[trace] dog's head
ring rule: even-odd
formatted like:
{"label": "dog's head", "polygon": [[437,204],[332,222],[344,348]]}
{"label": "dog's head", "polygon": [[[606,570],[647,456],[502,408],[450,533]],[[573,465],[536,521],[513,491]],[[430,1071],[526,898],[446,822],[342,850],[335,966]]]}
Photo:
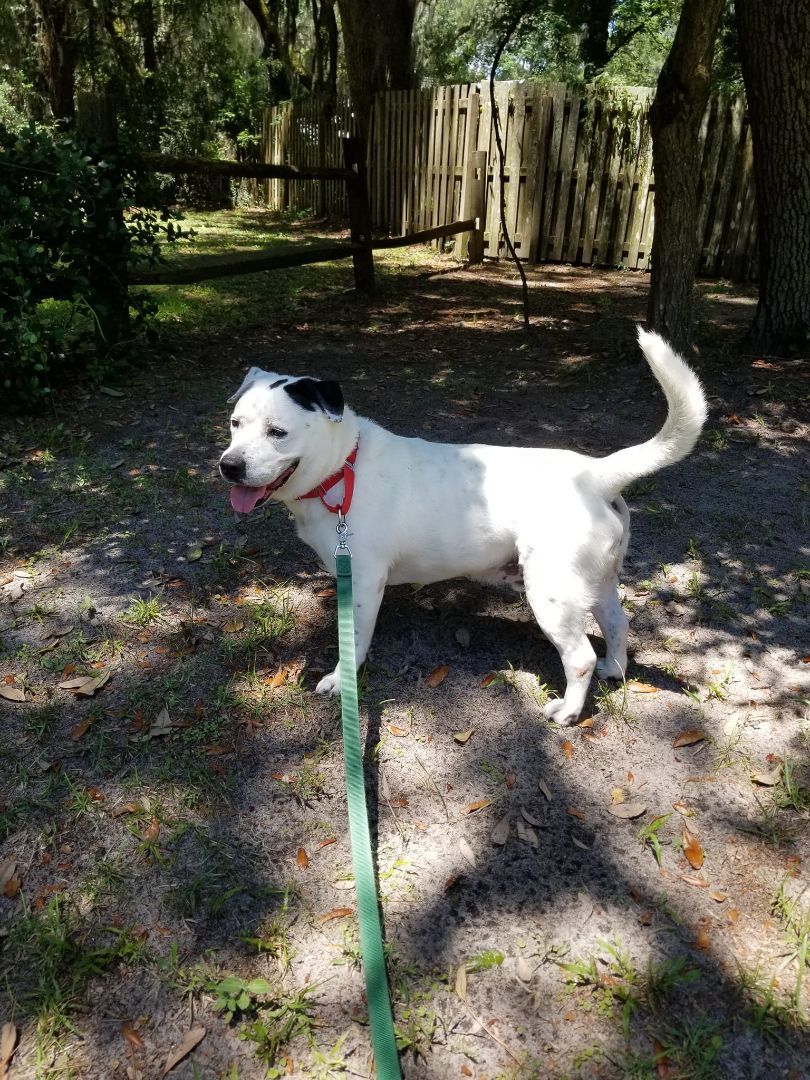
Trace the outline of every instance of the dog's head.
{"label": "dog's head", "polygon": [[[321,479],[318,462],[329,457],[331,426],[343,420],[344,402],[339,383],[306,377],[285,377],[253,367],[228,401],[235,404],[231,420],[231,444],[221,457],[219,468],[224,479],[232,484],[231,505],[239,512],[247,513],[273,495],[286,492],[287,486],[300,467],[308,462],[315,465],[316,482]],[[302,473],[312,474],[312,468],[302,468]]]}

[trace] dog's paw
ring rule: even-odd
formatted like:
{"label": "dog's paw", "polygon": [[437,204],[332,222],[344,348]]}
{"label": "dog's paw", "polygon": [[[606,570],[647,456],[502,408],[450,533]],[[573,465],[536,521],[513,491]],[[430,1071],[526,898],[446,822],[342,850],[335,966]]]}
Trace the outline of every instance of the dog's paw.
{"label": "dog's paw", "polygon": [[339,670],[337,669],[322,678],[315,687],[315,693],[326,696],[337,696],[340,692],[340,687],[341,683]]}
{"label": "dog's paw", "polygon": [[579,719],[580,710],[574,711],[566,710],[565,699],[553,699],[545,706],[544,713],[546,719],[554,722],[560,726],[569,726],[575,723]]}
{"label": "dog's paw", "polygon": [[595,671],[598,679],[611,679],[622,680],[624,677],[624,672],[618,662],[614,658],[605,657],[597,660]]}

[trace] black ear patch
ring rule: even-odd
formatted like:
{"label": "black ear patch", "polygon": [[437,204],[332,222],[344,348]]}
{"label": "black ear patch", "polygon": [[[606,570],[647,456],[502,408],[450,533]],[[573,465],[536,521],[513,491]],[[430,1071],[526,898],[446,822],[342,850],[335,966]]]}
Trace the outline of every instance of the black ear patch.
{"label": "black ear patch", "polygon": [[322,410],[331,421],[339,422],[343,419],[344,403],[343,394],[340,385],[335,381],[321,380],[305,377],[282,387],[298,405],[309,411]]}

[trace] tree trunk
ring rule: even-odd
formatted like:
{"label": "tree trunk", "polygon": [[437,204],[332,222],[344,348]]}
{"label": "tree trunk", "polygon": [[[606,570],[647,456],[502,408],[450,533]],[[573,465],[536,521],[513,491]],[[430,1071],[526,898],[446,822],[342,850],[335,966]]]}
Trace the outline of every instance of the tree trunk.
{"label": "tree trunk", "polygon": [[75,51],[71,21],[70,0],[35,0],[33,5],[39,21],[38,49],[40,70],[54,119],[72,125],[75,113]]}
{"label": "tree trunk", "polygon": [[341,23],[352,102],[363,137],[367,135],[374,95],[377,91],[387,89],[409,89],[413,77],[412,52],[412,36],[415,0],[387,0],[386,4],[373,0],[337,0]]}
{"label": "tree trunk", "polygon": [[586,32],[581,45],[581,53],[584,64],[585,81],[590,81],[604,69],[610,59],[609,42],[609,32],[611,20],[614,16],[614,0],[590,0],[584,7],[583,15],[585,20]]}
{"label": "tree trunk", "polygon": [[751,122],[758,219],[759,269],[759,304],[748,338],[757,349],[784,353],[803,348],[806,354],[810,340],[810,4],[805,0],[737,0],[736,6],[743,73]]}
{"label": "tree trunk", "polygon": [[655,180],[655,218],[652,252],[652,269],[648,307],[648,323],[682,353],[691,347],[694,278],[699,252],[696,224],[698,187],[700,168],[699,130],[709,97],[713,47],[724,0],[685,0],[673,44],[659,77],[650,115],[653,145],[653,165]]}
{"label": "tree trunk", "polygon": [[263,58],[269,62],[269,82],[271,95],[275,102],[289,100],[297,82],[311,90],[311,77],[296,65],[293,56],[296,32],[297,2],[285,7],[280,0],[242,0],[254,18],[263,42]]}

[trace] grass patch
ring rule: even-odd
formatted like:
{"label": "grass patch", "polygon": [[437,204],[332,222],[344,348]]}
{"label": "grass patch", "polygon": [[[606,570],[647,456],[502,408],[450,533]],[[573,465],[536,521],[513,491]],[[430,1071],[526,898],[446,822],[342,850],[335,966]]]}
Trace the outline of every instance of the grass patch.
{"label": "grass patch", "polygon": [[7,938],[6,955],[10,969],[17,972],[16,1001],[18,1010],[36,1019],[38,1038],[50,1039],[75,1029],[72,1017],[91,978],[108,974],[119,962],[133,965],[143,962],[149,954],[143,943],[131,931],[108,927],[92,930],[83,923],[70,899],[56,895],[39,911],[25,910],[12,924]]}

